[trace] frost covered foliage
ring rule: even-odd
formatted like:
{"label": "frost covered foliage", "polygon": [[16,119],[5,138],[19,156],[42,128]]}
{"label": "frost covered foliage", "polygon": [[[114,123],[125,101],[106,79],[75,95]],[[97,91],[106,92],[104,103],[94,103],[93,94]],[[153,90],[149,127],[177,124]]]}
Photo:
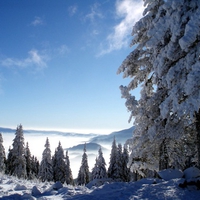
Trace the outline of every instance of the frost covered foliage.
{"label": "frost covered foliage", "polygon": [[66,151],[65,161],[66,165],[66,170],[65,168],[66,172],[66,180],[65,178],[66,184],[74,185],[74,183],[71,169],[70,164],[69,156],[68,155],[68,151]]}
{"label": "frost covered foliage", "polygon": [[[135,48],[124,61],[118,70],[118,73],[123,73],[123,76],[131,78],[131,81],[128,86],[120,86],[122,97],[126,99],[126,106],[131,113],[130,120],[134,118],[136,127],[131,144],[132,150],[131,156],[129,164],[134,172],[135,170],[145,177],[145,170],[157,170],[168,167],[183,168],[187,165],[195,164],[200,166],[200,119],[199,115],[200,101],[200,4],[200,0],[150,0],[144,0],[145,9],[142,18],[134,25],[132,33],[133,39],[131,44]],[[137,101],[132,94],[134,89],[141,85],[141,98]],[[187,157],[192,157],[193,161],[189,161]],[[196,147],[188,144],[196,143]],[[191,152],[189,156],[187,152]],[[192,162],[196,160],[196,164]]]}
{"label": "frost covered foliage", "polygon": [[45,150],[43,151],[42,160],[40,164],[39,173],[39,177],[43,182],[46,181],[53,181],[53,168],[51,155],[50,144],[48,138],[46,140],[45,146]]}
{"label": "frost covered foliage", "polygon": [[129,156],[127,149],[124,147],[123,151],[122,149],[122,145],[120,144],[116,145],[116,142],[115,137],[112,144],[112,147],[110,157],[110,161],[108,171],[108,178],[112,178],[114,180],[118,181],[122,181],[126,182],[130,180],[130,176],[129,169],[127,165],[128,164]]}
{"label": "frost covered foliage", "polygon": [[115,137],[112,144],[112,145],[110,157],[110,161],[108,169],[108,177],[114,179],[118,179],[119,177],[119,173],[117,163],[117,161],[118,157],[117,159],[118,154],[116,142]]}
{"label": "frost covered foliage", "polygon": [[54,156],[52,160],[53,160],[53,165],[54,179],[55,183],[57,181],[61,181],[59,182],[63,183],[65,182],[66,172],[66,165],[64,155],[64,151],[62,147],[60,141],[59,144],[55,151],[55,152]]}
{"label": "frost covered foliage", "polygon": [[13,147],[11,151],[12,153],[12,158],[10,164],[11,167],[10,172],[13,175],[18,177],[19,178],[26,178],[27,176],[26,166],[25,151],[24,137],[23,133],[23,129],[22,125],[19,125],[16,130],[15,137],[13,141]]}
{"label": "frost covered foliage", "polygon": [[98,179],[103,179],[107,178],[107,174],[106,165],[105,159],[104,159],[101,147],[100,146],[98,153],[98,157],[96,159],[95,165],[93,169],[92,168],[91,180]]}
{"label": "frost covered foliage", "polygon": [[89,183],[89,171],[88,160],[86,152],[86,143],[84,146],[82,160],[80,168],[78,174],[77,181],[77,185],[84,185],[88,183]]}

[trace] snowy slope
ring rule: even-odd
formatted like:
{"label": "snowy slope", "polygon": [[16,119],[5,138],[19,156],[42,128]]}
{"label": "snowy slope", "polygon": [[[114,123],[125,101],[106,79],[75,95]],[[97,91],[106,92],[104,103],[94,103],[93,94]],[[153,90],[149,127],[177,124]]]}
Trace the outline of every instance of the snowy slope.
{"label": "snowy slope", "polygon": [[182,189],[177,185],[185,180],[183,179],[175,179],[168,181],[159,180],[151,179],[143,179],[137,182],[125,183],[106,183],[98,188],[94,186],[90,189],[86,187],[82,186],[72,186],[62,185],[58,183],[43,183],[36,181],[31,181],[19,180],[13,177],[8,176],[4,175],[0,175],[0,199],[8,200],[17,199],[17,200],[24,199],[30,200],[32,199],[45,200],[49,199],[60,200],[64,199],[83,200],[106,200],[104,199],[113,200],[140,200],[144,199],[149,200],[172,200],[176,199],[187,200],[195,200],[200,198],[200,191],[193,188],[188,189]]}

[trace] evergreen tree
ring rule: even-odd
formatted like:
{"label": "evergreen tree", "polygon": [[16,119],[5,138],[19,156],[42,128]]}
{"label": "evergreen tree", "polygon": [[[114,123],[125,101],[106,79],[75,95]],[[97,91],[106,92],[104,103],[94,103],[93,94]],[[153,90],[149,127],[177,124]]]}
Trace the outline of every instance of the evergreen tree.
{"label": "evergreen tree", "polygon": [[91,179],[90,177],[91,180],[98,179],[99,171],[98,165],[98,161],[97,157],[96,157],[94,166],[91,173]]}
{"label": "evergreen tree", "polygon": [[72,173],[70,166],[70,162],[68,154],[68,151],[66,151],[65,161],[66,165],[66,179],[65,180],[66,184],[70,185],[74,185],[74,183]]}
{"label": "evergreen tree", "polygon": [[116,143],[115,136],[112,144],[112,145],[110,157],[110,161],[108,171],[108,177],[113,179],[114,180],[118,179],[119,178],[118,163],[118,151]]}
{"label": "evergreen tree", "polygon": [[39,169],[39,160],[38,162],[37,157],[33,156],[31,157],[31,161],[32,165],[31,163],[31,169],[33,178],[37,178],[38,177]]}
{"label": "evergreen tree", "polygon": [[128,150],[124,144],[122,156],[122,179],[125,183],[126,182],[130,181],[130,170],[128,166],[129,159],[129,155]]}
{"label": "evergreen tree", "polygon": [[117,163],[116,167],[117,166],[115,175],[115,179],[119,181],[122,181],[124,177],[123,178],[123,174],[124,176],[123,171],[124,168],[123,167],[124,162],[123,160],[123,156],[122,145],[119,143],[117,147]]}
{"label": "evergreen tree", "polygon": [[84,185],[88,183],[89,183],[89,169],[87,156],[86,151],[86,143],[84,146],[82,159],[81,166],[78,173],[77,181],[77,185]]}
{"label": "evergreen tree", "polygon": [[11,147],[9,147],[8,154],[6,162],[6,174],[10,174],[9,175],[13,174],[13,149],[12,151]]}
{"label": "evergreen tree", "polygon": [[64,183],[66,179],[66,165],[64,155],[64,151],[62,147],[60,141],[59,144],[57,148],[56,149],[54,156],[52,160],[53,160],[53,164],[54,178],[55,183],[57,181],[61,181],[59,182]]}
{"label": "evergreen tree", "polygon": [[45,150],[43,151],[42,160],[40,164],[39,173],[39,177],[43,182],[46,181],[53,181],[53,169],[51,155],[50,144],[48,138],[46,140],[45,146]]}
{"label": "evergreen tree", "polygon": [[27,141],[25,151],[26,166],[27,175],[28,179],[32,179],[33,178],[32,173],[32,159],[31,154],[28,143]]}
{"label": "evergreen tree", "polygon": [[12,175],[17,176],[19,178],[25,178],[27,177],[26,166],[25,152],[24,141],[23,129],[21,123],[17,128],[15,135],[15,137],[13,141],[12,158]]}
{"label": "evergreen tree", "polygon": [[[199,64],[200,28],[199,23],[200,5],[198,0],[191,1],[187,0],[178,1],[174,0],[155,0],[149,1],[145,0],[146,8],[144,12],[144,17],[135,24],[132,32],[133,40],[131,45],[135,45],[134,49],[121,65],[118,71],[119,73],[123,72],[124,77],[130,77],[132,82],[127,86],[121,86],[122,97],[126,99],[126,105],[131,114],[130,119],[134,117],[136,127],[133,140],[133,148],[130,159],[130,165],[133,171],[137,171],[142,175],[146,175],[142,172],[148,169],[157,170],[168,167],[183,168],[187,157],[183,152],[187,151],[184,148],[192,138],[195,129],[196,131],[197,163],[200,167],[200,117],[199,113],[200,104],[199,97],[200,93],[199,88],[200,81],[199,80],[200,75]],[[136,101],[134,96],[130,95],[133,90],[140,85],[142,87],[140,100]],[[187,146],[187,149],[194,150],[193,146]]]}
{"label": "evergreen tree", "polygon": [[95,165],[92,171],[92,176],[91,178],[92,180],[97,179],[102,179],[107,178],[107,174],[106,167],[105,159],[104,159],[101,147],[100,146],[98,153],[98,157],[96,159]]}
{"label": "evergreen tree", "polygon": [[5,164],[6,162],[5,150],[3,144],[3,140],[1,132],[0,134],[0,172],[5,172],[6,166]]}

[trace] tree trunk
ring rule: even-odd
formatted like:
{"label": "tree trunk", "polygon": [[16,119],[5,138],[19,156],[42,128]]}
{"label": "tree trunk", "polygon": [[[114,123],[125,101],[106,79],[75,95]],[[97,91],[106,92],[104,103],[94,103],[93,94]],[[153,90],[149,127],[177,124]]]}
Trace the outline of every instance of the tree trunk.
{"label": "tree trunk", "polygon": [[197,165],[200,169],[200,108],[199,111],[195,113],[196,115],[196,123],[197,137]]}

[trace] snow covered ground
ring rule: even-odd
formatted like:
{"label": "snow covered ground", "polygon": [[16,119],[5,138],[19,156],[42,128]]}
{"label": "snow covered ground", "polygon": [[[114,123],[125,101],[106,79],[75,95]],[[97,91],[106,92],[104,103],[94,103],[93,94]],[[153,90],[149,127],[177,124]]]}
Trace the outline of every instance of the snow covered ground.
{"label": "snow covered ground", "polygon": [[200,199],[200,190],[196,190],[196,187],[193,186],[183,189],[178,186],[179,184],[184,182],[184,179],[175,179],[166,181],[159,179],[143,179],[137,182],[123,183],[118,182],[114,183],[106,183],[99,187],[70,186],[64,185],[57,183],[49,183],[47,182],[43,183],[36,180],[34,181],[29,181],[16,179],[16,178],[4,175],[0,175],[0,199],[9,200],[15,199],[18,200],[22,199],[31,200],[35,199],[42,200],[60,200],[64,199],[83,200],[106,200],[104,199],[113,200],[151,200],[179,200],[177,199],[186,200],[195,200]]}

